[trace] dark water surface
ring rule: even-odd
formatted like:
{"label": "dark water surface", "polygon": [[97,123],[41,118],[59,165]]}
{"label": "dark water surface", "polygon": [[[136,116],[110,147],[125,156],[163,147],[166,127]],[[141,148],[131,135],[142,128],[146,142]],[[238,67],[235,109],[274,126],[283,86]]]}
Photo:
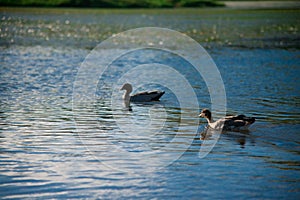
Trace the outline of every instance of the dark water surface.
{"label": "dark water surface", "polygon": [[[154,11],[136,11],[130,14],[126,11],[95,11],[77,13],[73,10],[51,10],[44,13],[32,10],[18,11],[1,10],[0,91],[0,199],[63,198],[121,199],[128,198],[159,199],[260,199],[298,199],[300,195],[300,124],[300,109],[299,76],[300,72],[299,31],[299,12],[291,10],[281,11],[251,11],[219,10],[199,10],[158,13]],[[156,58],[155,51],[143,50],[126,58],[126,56],[113,63],[119,71],[111,71],[110,76],[102,76],[97,87],[96,100],[91,106],[72,108],[73,87],[79,67],[92,48],[105,38],[119,31],[146,25],[151,26],[159,25],[187,33],[206,47],[217,65],[223,79],[226,91],[228,115],[242,113],[256,117],[257,121],[247,133],[228,132],[223,134],[211,152],[204,158],[199,158],[199,151],[203,142],[201,134],[193,135],[188,131],[196,127],[193,123],[186,123],[181,133],[178,129],[181,113],[190,111],[181,109],[174,95],[166,93],[158,104],[142,105],[132,104],[133,112],[125,112],[128,118],[146,127],[151,113],[158,118],[154,123],[164,121],[163,117],[167,116],[162,133],[148,136],[144,131],[130,135],[119,130],[114,112],[124,112],[110,108],[111,82],[116,79],[126,63],[140,64],[144,58]],[[163,155],[158,154],[151,157],[147,166],[143,167],[144,154],[169,142],[177,134],[184,134],[176,147],[165,152],[168,156],[181,155],[169,165],[161,168],[155,167]],[[197,95],[200,107],[210,107],[209,94],[204,82],[193,76],[193,71],[184,71]],[[171,59],[168,55],[159,57],[166,64],[178,66],[185,64],[179,59]],[[139,156],[135,157],[121,158],[115,146]],[[201,133],[206,125],[205,121],[199,120],[199,132]],[[187,140],[193,141],[187,149],[183,148]],[[190,116],[192,122],[198,116]],[[179,20],[172,20],[174,16]],[[114,163],[113,167],[107,163]]]}

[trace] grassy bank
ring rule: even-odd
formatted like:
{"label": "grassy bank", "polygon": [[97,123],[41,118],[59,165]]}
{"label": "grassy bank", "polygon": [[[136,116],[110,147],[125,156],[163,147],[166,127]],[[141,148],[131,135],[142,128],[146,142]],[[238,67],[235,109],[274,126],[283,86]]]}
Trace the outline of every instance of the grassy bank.
{"label": "grassy bank", "polygon": [[0,6],[15,6],[38,7],[86,7],[109,8],[163,8],[186,7],[204,7],[208,6],[210,7],[223,6],[224,4],[219,2],[215,0],[115,0],[117,1],[111,0],[48,0],[50,1],[44,0],[0,0]]}

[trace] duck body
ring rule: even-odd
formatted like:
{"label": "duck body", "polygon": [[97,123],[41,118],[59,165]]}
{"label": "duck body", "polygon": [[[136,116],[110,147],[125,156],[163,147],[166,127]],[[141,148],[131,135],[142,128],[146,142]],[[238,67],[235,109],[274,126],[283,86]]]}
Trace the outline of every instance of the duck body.
{"label": "duck body", "polygon": [[252,124],[255,122],[255,118],[253,117],[248,117],[244,115],[228,116],[224,118],[220,119],[216,121],[213,121],[211,114],[211,112],[207,109],[203,109],[200,114],[199,116],[207,119],[209,127],[213,129],[227,131],[236,131],[247,130],[251,124]]}
{"label": "duck body", "polygon": [[130,97],[130,101],[133,102],[146,102],[155,101],[159,101],[160,97],[166,92],[162,91],[154,90],[156,91],[144,92],[138,93],[131,96]]}
{"label": "duck body", "polygon": [[253,124],[255,122],[255,118],[253,117],[248,117],[244,115],[237,115],[235,116],[231,116],[225,117],[224,125],[223,130],[247,130],[251,124]]}
{"label": "duck body", "polygon": [[124,95],[123,94],[123,98],[125,101],[132,102],[145,102],[158,101],[165,92],[163,91],[154,90],[154,91],[145,92],[137,93],[131,96],[130,93],[132,92],[132,88],[131,84],[127,83],[125,83],[121,89],[126,91]]}

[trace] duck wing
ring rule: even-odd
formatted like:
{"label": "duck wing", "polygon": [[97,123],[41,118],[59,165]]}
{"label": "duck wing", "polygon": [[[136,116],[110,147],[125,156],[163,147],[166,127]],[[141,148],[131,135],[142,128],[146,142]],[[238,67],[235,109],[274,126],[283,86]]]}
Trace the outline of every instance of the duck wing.
{"label": "duck wing", "polygon": [[253,117],[248,117],[244,115],[239,115],[235,116],[231,116],[225,117],[224,126],[224,130],[231,130],[237,128],[246,127],[254,123],[255,122],[255,118]]}
{"label": "duck wing", "polygon": [[240,120],[227,119],[226,121],[225,119],[224,126],[231,126],[238,127],[245,126],[246,125],[246,121]]}
{"label": "duck wing", "polygon": [[155,101],[159,101],[160,97],[166,92],[163,91],[152,91],[148,92],[143,92],[135,94],[130,97],[130,101],[135,102],[146,102]]}
{"label": "duck wing", "polygon": [[247,116],[243,115],[236,115],[234,116],[226,116],[225,119],[228,120],[242,120]]}

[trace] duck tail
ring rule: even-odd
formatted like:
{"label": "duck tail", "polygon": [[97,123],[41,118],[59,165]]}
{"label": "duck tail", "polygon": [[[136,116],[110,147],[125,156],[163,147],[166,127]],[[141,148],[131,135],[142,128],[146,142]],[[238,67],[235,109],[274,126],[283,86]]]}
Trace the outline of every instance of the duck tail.
{"label": "duck tail", "polygon": [[156,92],[159,94],[153,98],[152,97],[152,101],[159,101],[160,97],[164,94],[165,94],[165,91],[161,91],[163,92]]}
{"label": "duck tail", "polygon": [[247,119],[246,120],[249,125],[254,123],[255,122],[255,118],[253,117],[247,117]]}

